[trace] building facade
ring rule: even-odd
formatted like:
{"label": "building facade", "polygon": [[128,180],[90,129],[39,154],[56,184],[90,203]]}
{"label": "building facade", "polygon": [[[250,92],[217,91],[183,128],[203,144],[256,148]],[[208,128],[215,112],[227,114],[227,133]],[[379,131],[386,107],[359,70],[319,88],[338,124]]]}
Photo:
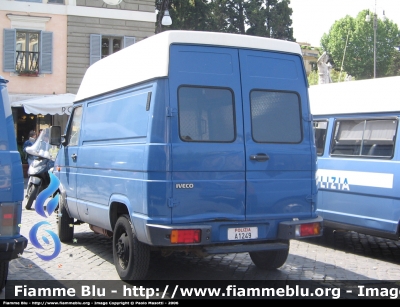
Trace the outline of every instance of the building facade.
{"label": "building facade", "polygon": [[24,100],[54,95],[69,93],[76,94],[87,68],[96,61],[106,56],[154,34],[156,17],[154,0],[16,0],[0,0],[0,42],[2,50],[0,57],[0,74],[9,81],[8,88],[11,103],[20,103],[21,107],[13,107],[13,113],[18,145],[21,147],[30,130],[38,131],[51,125],[60,125],[64,128],[69,114],[27,114],[22,106]]}
{"label": "building facade", "polygon": [[317,62],[319,55],[319,51],[317,48],[313,47],[308,43],[299,42],[297,43],[301,46],[303,59],[307,75],[308,76],[311,71],[316,70],[317,70]]}
{"label": "building facade", "polygon": [[155,28],[156,17],[154,0],[124,0],[116,6],[107,4],[101,0],[77,0],[75,9],[80,9],[82,13],[78,14],[69,14],[67,17],[67,84],[66,91],[76,94],[84,74],[87,68],[96,61],[106,56],[156,33]]}

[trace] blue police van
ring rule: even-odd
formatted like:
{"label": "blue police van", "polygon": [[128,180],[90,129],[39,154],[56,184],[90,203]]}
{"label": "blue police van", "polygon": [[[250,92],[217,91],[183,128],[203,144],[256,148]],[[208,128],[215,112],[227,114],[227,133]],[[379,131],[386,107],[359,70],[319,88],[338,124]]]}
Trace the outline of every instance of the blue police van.
{"label": "blue police van", "polygon": [[400,149],[399,125],[400,109],[400,77],[388,77],[384,78],[318,85],[309,87],[310,103],[313,117],[318,160],[318,173],[317,181],[319,190],[317,212],[324,218],[324,226],[330,229],[348,230],[390,239],[398,240],[400,235]]}
{"label": "blue police van", "polygon": [[183,252],[203,256],[212,254],[248,252],[255,265],[264,269],[275,269],[285,264],[289,251],[289,240],[321,236],[322,220],[316,213],[316,168],[317,160],[308,99],[306,74],[299,45],[293,42],[241,35],[194,31],[166,31],[143,40],[95,63],[87,70],[77,94],[72,113],[62,139],[59,127],[51,127],[51,144],[56,145],[62,144],[55,162],[54,173],[60,180],[58,225],[60,241],[65,242],[73,240],[73,224],[88,223],[93,231],[112,237],[115,267],[122,280],[144,279],[148,270],[151,250],[166,256],[174,252]]}
{"label": "blue police van", "polygon": [[0,289],[2,290],[6,283],[8,275],[8,269],[10,260],[17,258],[19,254],[22,254],[27,245],[28,241],[24,236],[20,235],[20,228],[22,209],[22,203],[24,196],[24,184],[21,158],[17,148],[16,137],[14,127],[14,123],[8,94],[7,85],[8,81],[0,76],[0,173]]}

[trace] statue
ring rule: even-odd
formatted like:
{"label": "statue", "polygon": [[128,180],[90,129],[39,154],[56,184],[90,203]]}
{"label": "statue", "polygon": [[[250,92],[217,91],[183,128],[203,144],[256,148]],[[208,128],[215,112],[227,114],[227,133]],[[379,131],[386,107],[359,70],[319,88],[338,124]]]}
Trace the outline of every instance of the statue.
{"label": "statue", "polygon": [[319,58],[317,62],[319,78],[318,84],[321,84],[332,83],[332,80],[330,75],[330,71],[332,68],[331,64],[329,63],[327,63],[329,59],[329,57],[325,51]]}

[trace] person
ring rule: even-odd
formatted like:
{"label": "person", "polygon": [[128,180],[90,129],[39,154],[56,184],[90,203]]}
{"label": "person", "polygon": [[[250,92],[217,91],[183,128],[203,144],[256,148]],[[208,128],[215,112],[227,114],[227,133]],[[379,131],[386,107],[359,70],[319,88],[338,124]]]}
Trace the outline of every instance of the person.
{"label": "person", "polygon": [[31,155],[26,152],[26,148],[31,146],[35,143],[37,135],[35,131],[31,130],[29,133],[29,139],[24,142],[23,148],[29,167],[35,158],[35,156]]}
{"label": "person", "polygon": [[327,63],[329,59],[329,58],[328,54],[325,51],[319,58],[317,61],[318,70],[319,78],[318,84],[321,84],[332,83],[331,77],[330,75],[330,71],[332,67],[330,63]]}

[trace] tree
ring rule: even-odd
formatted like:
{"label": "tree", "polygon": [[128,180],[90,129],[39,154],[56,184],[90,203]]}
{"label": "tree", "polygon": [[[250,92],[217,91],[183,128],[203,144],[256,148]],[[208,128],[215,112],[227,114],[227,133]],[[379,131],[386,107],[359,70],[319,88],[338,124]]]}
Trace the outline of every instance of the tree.
{"label": "tree", "polygon": [[[357,79],[367,79],[373,77],[374,41],[373,20],[366,22],[366,16],[369,10],[365,10],[360,12],[356,18],[348,16],[335,22],[327,35],[326,32],[321,39],[321,46],[329,54],[332,64],[336,70],[340,70],[343,62],[343,69],[353,76]],[[382,77],[388,75],[388,70],[393,60],[396,46],[400,33],[397,25],[391,21],[378,19],[376,39],[376,73],[377,77]]]}
{"label": "tree", "polygon": [[308,74],[307,78],[308,80],[308,84],[311,85],[318,85],[318,72],[316,71],[312,71]]}
{"label": "tree", "polygon": [[258,2],[258,0],[247,1],[239,0],[211,0],[210,4],[212,11],[212,16],[214,19],[212,31],[219,32],[235,33],[242,34],[246,34],[246,14],[248,7],[252,7],[256,6],[251,2]]}
{"label": "tree", "polygon": [[400,35],[399,37],[399,42],[397,45],[396,52],[394,52],[394,55],[391,63],[389,67],[387,72],[387,76],[400,76]]}
{"label": "tree", "polygon": [[[233,33],[270,37],[286,40],[294,41],[291,16],[292,10],[289,6],[290,0],[169,0],[169,6],[170,14],[173,22],[169,29],[209,31]],[[156,4],[160,2],[160,0],[156,0]]]}
{"label": "tree", "polygon": [[[205,31],[210,30],[210,18],[211,8],[207,0],[169,0],[169,5],[168,7],[171,18],[173,20],[172,25],[166,28],[163,28],[164,30],[168,29],[175,30],[179,29],[182,30],[192,30]],[[156,0],[156,6],[161,4],[163,2],[160,0]],[[164,11],[160,10],[159,14],[162,14]]]}
{"label": "tree", "polygon": [[[270,32],[272,33],[271,37],[291,41],[296,41],[293,37],[293,28],[291,27],[292,23],[291,17],[293,10],[289,7],[290,1],[286,0],[278,1],[272,9],[270,10],[268,18],[268,22],[270,26]],[[266,1],[269,2],[271,1]]]}
{"label": "tree", "polygon": [[[210,7],[207,0],[192,0],[188,1],[178,0],[173,0],[172,3],[173,7],[172,12],[172,18],[176,18],[176,21],[171,29],[179,29],[192,30],[205,31],[210,30]],[[187,12],[185,14],[185,8]]]}
{"label": "tree", "polygon": [[400,76],[400,52],[396,52],[395,54],[392,62],[391,65],[388,70],[387,76]]}
{"label": "tree", "polygon": [[290,0],[250,0],[246,1],[242,0],[210,0],[211,14],[211,31],[245,34],[295,41],[293,37],[292,19],[291,18],[292,10],[289,6]]}

